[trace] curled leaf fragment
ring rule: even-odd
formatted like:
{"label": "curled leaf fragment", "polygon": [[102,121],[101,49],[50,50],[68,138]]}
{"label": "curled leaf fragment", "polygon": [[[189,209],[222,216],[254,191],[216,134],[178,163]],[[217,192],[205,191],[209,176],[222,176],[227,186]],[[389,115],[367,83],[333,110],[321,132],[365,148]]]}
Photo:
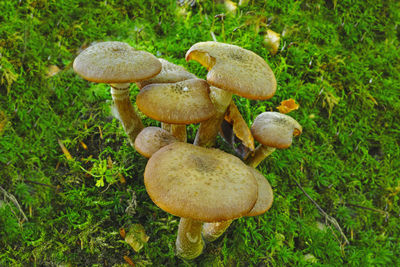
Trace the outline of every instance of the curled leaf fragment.
{"label": "curled leaf fragment", "polygon": [[290,98],[290,99],[285,100],[281,102],[280,106],[277,107],[280,113],[286,114],[294,110],[296,110],[300,107],[299,106],[295,101],[295,100]]}
{"label": "curled leaf fragment", "polygon": [[264,44],[272,55],[273,55],[277,54],[280,43],[280,34],[268,29],[266,34],[264,36]]}
{"label": "curled leaf fragment", "polygon": [[137,252],[141,250],[143,248],[144,244],[148,242],[149,238],[150,237],[146,235],[145,230],[143,226],[139,224],[134,224],[129,227],[125,237],[125,241]]}
{"label": "curled leaf fragment", "polygon": [[234,102],[232,101],[229,106],[225,115],[225,120],[233,126],[233,131],[237,138],[238,138],[242,141],[243,145],[250,149],[252,152],[254,149],[254,139],[248,126],[246,122],[243,118],[240,112]]}

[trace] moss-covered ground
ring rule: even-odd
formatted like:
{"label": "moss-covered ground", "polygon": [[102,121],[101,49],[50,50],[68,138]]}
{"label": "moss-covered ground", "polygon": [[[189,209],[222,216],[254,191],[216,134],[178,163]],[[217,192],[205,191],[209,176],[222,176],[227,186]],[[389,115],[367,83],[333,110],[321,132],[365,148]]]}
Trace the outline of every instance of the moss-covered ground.
{"label": "moss-covered ground", "polygon": [[[237,9],[236,14],[228,13],[223,5],[203,0],[192,7],[180,8],[174,0],[94,1],[72,0],[1,0],[0,8],[0,266],[111,266],[128,263],[128,256],[136,265],[171,266],[270,266],[301,265],[400,266],[400,250],[400,3],[394,0],[380,1],[349,0],[251,1]],[[72,63],[79,51],[94,42],[110,40],[123,41],[183,66],[200,77],[205,77],[206,70],[197,63],[184,61],[185,52],[196,42],[212,40],[212,34],[219,41],[238,45],[257,53],[269,63],[277,78],[278,88],[276,95],[268,101],[251,101],[235,96],[235,101],[248,124],[262,111],[275,110],[282,100],[294,98],[301,108],[289,114],[302,124],[304,131],[289,149],[277,151],[258,167],[270,182],[276,195],[271,211],[261,216],[236,220],[221,238],[208,245],[200,257],[189,263],[174,256],[174,248],[178,219],[155,206],[146,193],[143,182],[143,172],[147,161],[130,146],[121,126],[110,112],[111,97],[107,85],[87,82],[73,72]],[[120,230],[134,224],[141,224],[150,240],[136,253],[121,237]],[[279,50],[274,56],[263,45],[263,36],[268,28],[282,35]],[[198,125],[188,127],[190,142]],[[133,103],[138,89],[133,84],[131,90]],[[146,126],[159,123],[143,117]],[[59,144],[64,145],[71,155],[69,160]],[[48,75],[51,68],[57,69],[55,76]]]}

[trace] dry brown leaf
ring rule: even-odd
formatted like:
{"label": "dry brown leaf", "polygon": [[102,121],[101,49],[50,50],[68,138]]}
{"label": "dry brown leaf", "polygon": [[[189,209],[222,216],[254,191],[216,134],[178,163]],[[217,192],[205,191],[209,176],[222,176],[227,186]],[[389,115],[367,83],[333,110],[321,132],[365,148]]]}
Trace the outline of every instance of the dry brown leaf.
{"label": "dry brown leaf", "polygon": [[80,141],[80,143],[83,149],[87,150],[88,148],[86,144],[82,141]]}
{"label": "dry brown leaf", "polygon": [[277,54],[280,43],[280,34],[268,29],[266,34],[264,36],[264,44],[272,55],[273,55]]}
{"label": "dry brown leaf", "polygon": [[225,114],[225,118],[224,118],[227,122],[233,126],[233,131],[237,138],[238,138],[242,141],[243,145],[250,149],[252,151],[254,151],[254,139],[249,128],[247,124],[243,118],[234,102],[232,101]]}
{"label": "dry brown leaf", "polygon": [[118,173],[119,180],[121,184],[126,184],[126,180],[124,176],[120,173]]}
{"label": "dry brown leaf", "polygon": [[143,226],[139,224],[134,224],[129,227],[125,237],[125,241],[137,252],[141,250],[143,248],[144,244],[148,242],[149,238],[150,237],[146,235],[145,230]]}
{"label": "dry brown leaf", "polygon": [[119,232],[121,236],[121,237],[125,239],[126,235],[125,229],[124,228],[120,228],[119,231]]}
{"label": "dry brown leaf", "polygon": [[294,110],[296,110],[300,107],[299,106],[295,101],[294,99],[288,99],[281,102],[280,106],[277,107],[280,113],[286,114]]}
{"label": "dry brown leaf", "polygon": [[135,264],[131,258],[127,256],[123,256],[124,260],[128,263],[126,264],[130,264],[129,265],[134,267],[135,265]]}

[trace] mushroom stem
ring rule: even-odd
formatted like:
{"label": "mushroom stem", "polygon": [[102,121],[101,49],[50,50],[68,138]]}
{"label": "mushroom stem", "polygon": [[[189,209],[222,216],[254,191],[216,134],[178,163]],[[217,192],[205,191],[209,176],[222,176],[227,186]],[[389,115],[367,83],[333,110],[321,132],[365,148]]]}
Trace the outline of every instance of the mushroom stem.
{"label": "mushroom stem", "polygon": [[188,218],[181,218],[178,229],[178,233],[176,243],[176,252],[179,257],[186,259],[193,259],[197,257],[202,253],[204,246],[204,241],[201,235],[201,231],[203,223],[199,221]]}
{"label": "mushroom stem", "polygon": [[175,137],[181,142],[187,142],[187,136],[186,125],[170,124],[170,133]]}
{"label": "mushroom stem", "polygon": [[276,150],[276,148],[260,144],[256,149],[253,155],[249,156],[249,157],[246,161],[247,165],[252,166],[250,167],[256,168],[262,161]]}
{"label": "mushroom stem", "polygon": [[231,224],[233,220],[226,220],[228,221],[224,221],[213,223],[204,223],[203,226],[202,231],[202,235],[205,241],[209,242],[213,242],[214,241],[222,235]]}
{"label": "mushroom stem", "polygon": [[128,139],[131,145],[134,146],[134,142],[136,137],[139,133],[144,127],[141,120],[135,111],[129,97],[129,83],[122,84],[111,84],[111,92],[112,98],[114,102],[114,105],[118,114],[118,118],[122,124],[123,127],[128,137]]}
{"label": "mushroom stem", "polygon": [[229,105],[232,100],[232,96],[233,94],[227,91],[217,88],[213,86],[210,86],[210,98],[216,110],[216,114],[209,119],[203,122],[201,122],[197,133],[195,139],[194,144],[198,146],[206,147],[210,147],[214,146],[220,127],[227,109]]}

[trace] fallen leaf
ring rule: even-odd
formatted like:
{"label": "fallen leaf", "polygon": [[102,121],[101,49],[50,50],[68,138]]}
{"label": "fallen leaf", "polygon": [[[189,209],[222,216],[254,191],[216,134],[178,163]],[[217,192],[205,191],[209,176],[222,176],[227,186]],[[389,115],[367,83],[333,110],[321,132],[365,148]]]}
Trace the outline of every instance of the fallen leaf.
{"label": "fallen leaf", "polygon": [[126,182],[126,180],[124,176],[120,173],[118,173],[119,180],[121,184],[125,184]]}
{"label": "fallen leaf", "polygon": [[59,146],[60,146],[64,154],[67,159],[67,160],[71,160],[73,159],[71,155],[67,149],[64,145],[62,141],[59,138],[58,140]]}
{"label": "fallen leaf", "polygon": [[113,167],[113,162],[110,156],[108,156],[107,159],[107,167],[108,169],[112,169]]}
{"label": "fallen leaf", "polygon": [[237,9],[237,5],[236,3],[229,0],[225,0],[224,2],[225,8],[226,9],[228,13],[235,13]]}
{"label": "fallen leaf", "polygon": [[48,66],[46,74],[46,77],[49,78],[55,75],[60,72],[60,68],[58,66],[54,65],[49,65],[51,66]]}
{"label": "fallen leaf", "polygon": [[8,121],[8,119],[3,111],[0,111],[0,136],[4,130],[5,127]]}
{"label": "fallen leaf", "polygon": [[280,34],[268,29],[266,34],[264,36],[264,44],[272,55],[273,55],[277,54],[280,43]]}
{"label": "fallen leaf", "polygon": [[238,138],[242,141],[243,145],[250,149],[252,151],[254,151],[254,139],[248,126],[234,102],[232,101],[229,106],[225,115],[225,119],[228,123],[232,125],[233,131],[233,132],[237,138]]}
{"label": "fallen leaf", "polygon": [[134,267],[135,265],[131,258],[127,256],[123,256],[124,260],[128,263],[126,264],[130,264],[129,265]]}
{"label": "fallen leaf", "polygon": [[88,148],[86,144],[82,141],[80,141],[80,143],[83,149],[87,150]]}
{"label": "fallen leaf", "polygon": [[125,239],[126,235],[125,229],[124,228],[120,228],[119,231],[119,232],[121,236],[121,237]]}
{"label": "fallen leaf", "polygon": [[281,102],[280,106],[277,107],[280,113],[286,114],[294,110],[296,110],[300,107],[299,106],[295,101],[294,99],[289,99]]}
{"label": "fallen leaf", "polygon": [[146,235],[145,230],[143,226],[139,224],[134,224],[129,227],[125,237],[125,241],[137,252],[141,250],[143,248],[144,244],[148,242],[149,238],[150,237]]}

